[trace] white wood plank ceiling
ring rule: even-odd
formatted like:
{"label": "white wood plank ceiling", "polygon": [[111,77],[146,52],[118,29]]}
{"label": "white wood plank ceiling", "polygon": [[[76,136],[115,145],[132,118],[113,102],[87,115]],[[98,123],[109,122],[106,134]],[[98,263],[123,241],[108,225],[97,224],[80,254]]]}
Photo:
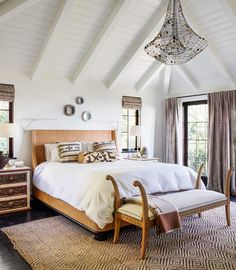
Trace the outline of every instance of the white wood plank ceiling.
{"label": "white wood plank ceiling", "polygon": [[0,2],[0,69],[23,72],[32,80],[43,80],[45,73],[58,74],[65,77],[73,84],[79,85],[82,80],[92,80],[102,82],[106,85],[108,89],[119,88],[119,85],[135,87],[138,93],[153,88],[167,96],[184,93],[199,93],[216,90],[236,89],[236,0],[182,0],[183,11],[190,26],[199,34],[206,38],[209,44],[207,49],[186,64],[179,66],[165,66],[147,55],[143,49],[144,45],[156,36],[162,26],[167,6],[168,0],[9,0]]}

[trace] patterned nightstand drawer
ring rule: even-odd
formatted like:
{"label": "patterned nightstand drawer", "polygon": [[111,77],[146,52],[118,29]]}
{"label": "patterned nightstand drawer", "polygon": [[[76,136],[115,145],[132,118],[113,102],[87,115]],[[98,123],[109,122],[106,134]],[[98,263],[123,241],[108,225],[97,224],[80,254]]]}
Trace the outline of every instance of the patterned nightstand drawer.
{"label": "patterned nightstand drawer", "polygon": [[31,168],[27,167],[11,168],[12,167],[0,170],[0,215],[6,214],[8,213],[21,211],[30,209],[30,169]]}
{"label": "patterned nightstand drawer", "polygon": [[6,201],[0,201],[0,211],[9,210],[14,209],[27,207],[27,199],[25,198],[26,199],[21,199]]}
{"label": "patterned nightstand drawer", "polygon": [[0,188],[0,198],[7,197],[23,195],[26,195],[27,193],[27,186],[17,186],[19,187],[14,187]]}
{"label": "patterned nightstand drawer", "polygon": [[0,185],[7,184],[20,183],[27,182],[27,173],[23,172],[25,173],[8,174],[1,174],[0,177]]}

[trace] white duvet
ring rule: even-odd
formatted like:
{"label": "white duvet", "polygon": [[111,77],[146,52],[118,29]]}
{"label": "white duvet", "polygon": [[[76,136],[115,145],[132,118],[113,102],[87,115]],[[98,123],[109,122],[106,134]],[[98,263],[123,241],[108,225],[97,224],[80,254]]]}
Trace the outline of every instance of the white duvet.
{"label": "white duvet", "polygon": [[82,164],[76,163],[44,162],[35,168],[33,181],[35,186],[42,191],[56,198],[63,200],[81,211],[85,211],[86,215],[98,225],[101,229],[113,221],[112,213],[113,213],[114,196],[113,187],[110,181],[105,180],[107,174],[112,175],[117,182],[121,197],[129,197],[139,195],[138,189],[134,187],[132,183],[135,179],[141,181],[145,188],[147,193],[166,192],[176,191],[189,189],[193,189],[195,185],[197,174],[189,168],[179,165],[147,161],[120,160],[115,162],[105,163]]}

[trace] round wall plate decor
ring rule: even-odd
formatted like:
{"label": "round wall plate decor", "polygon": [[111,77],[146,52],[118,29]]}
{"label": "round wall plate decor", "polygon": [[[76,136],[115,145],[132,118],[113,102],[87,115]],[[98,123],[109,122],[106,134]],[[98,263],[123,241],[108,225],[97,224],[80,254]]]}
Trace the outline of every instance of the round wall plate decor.
{"label": "round wall plate decor", "polygon": [[92,116],[90,112],[89,111],[86,111],[82,112],[82,113],[81,117],[83,121],[87,121],[86,122],[91,120]]}
{"label": "round wall plate decor", "polygon": [[67,116],[71,116],[75,114],[75,106],[68,104],[69,105],[65,105],[64,108],[64,114]]}
{"label": "round wall plate decor", "polygon": [[76,100],[75,100],[78,105],[82,105],[84,102],[84,98],[80,96],[76,97]]}

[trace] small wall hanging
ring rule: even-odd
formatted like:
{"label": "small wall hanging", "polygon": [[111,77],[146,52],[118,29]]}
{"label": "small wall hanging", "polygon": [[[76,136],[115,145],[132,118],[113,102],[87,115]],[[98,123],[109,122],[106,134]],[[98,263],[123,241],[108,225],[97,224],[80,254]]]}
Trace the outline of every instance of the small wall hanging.
{"label": "small wall hanging", "polygon": [[75,114],[75,106],[71,105],[65,105],[64,108],[64,114],[67,116],[71,116]]}
{"label": "small wall hanging", "polygon": [[92,118],[92,116],[90,112],[88,111],[84,111],[83,113],[82,111],[81,117],[83,121],[87,121],[86,122],[91,120]]}
{"label": "small wall hanging", "polygon": [[76,100],[76,104],[81,105],[84,103],[84,98],[80,96],[78,96],[77,98],[76,96],[75,102]]}

